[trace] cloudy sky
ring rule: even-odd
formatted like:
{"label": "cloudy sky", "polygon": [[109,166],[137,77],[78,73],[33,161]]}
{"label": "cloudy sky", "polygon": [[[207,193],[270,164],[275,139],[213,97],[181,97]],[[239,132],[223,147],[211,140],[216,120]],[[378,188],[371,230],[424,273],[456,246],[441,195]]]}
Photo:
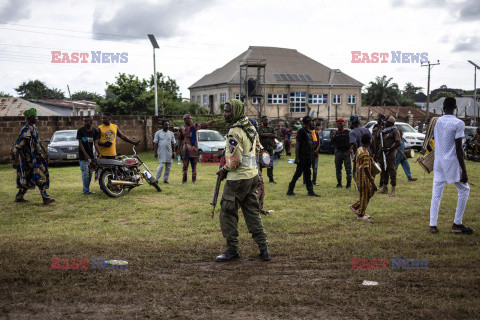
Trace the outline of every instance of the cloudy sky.
{"label": "cloudy sky", "polygon": [[[440,65],[433,67],[431,75],[431,88],[437,88],[444,84],[451,88],[473,89],[474,67],[466,61],[471,59],[480,66],[480,6],[477,0],[294,0],[188,0],[106,1],[0,0],[0,90],[15,95],[15,88],[24,81],[39,79],[66,92],[69,84],[72,93],[83,90],[104,93],[106,82],[113,82],[118,72],[134,74],[144,79],[153,73],[152,47],[145,34],[153,33],[161,48],[156,51],[157,70],[176,80],[184,97],[189,97],[188,87],[204,75],[222,66],[252,45],[292,48],[331,68],[337,68],[365,84],[382,75],[392,77],[402,88],[407,81],[427,89],[427,68],[417,63],[390,63],[365,63],[352,63],[352,50],[366,53],[400,51],[404,53],[427,53],[431,63],[440,60]],[[128,63],[91,63],[91,55],[86,63],[52,63],[52,50],[66,53],[100,51],[104,53],[128,53]]]}

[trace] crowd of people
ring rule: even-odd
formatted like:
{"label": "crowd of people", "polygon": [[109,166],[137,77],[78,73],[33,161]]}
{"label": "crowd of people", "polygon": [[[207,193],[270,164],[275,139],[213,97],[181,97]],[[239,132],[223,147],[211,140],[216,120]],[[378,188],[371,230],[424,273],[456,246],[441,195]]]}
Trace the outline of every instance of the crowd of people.
{"label": "crowd of people", "polygon": [[[242,209],[248,229],[258,246],[260,259],[266,261],[271,260],[260,214],[267,214],[263,207],[265,192],[261,168],[266,166],[269,183],[275,183],[273,165],[262,163],[261,153],[266,153],[273,160],[276,131],[266,116],[262,117],[260,126],[255,120],[246,118],[244,103],[232,98],[224,106],[224,120],[229,126],[225,149],[225,165],[218,170],[217,175],[226,180],[221,201],[220,226],[227,245],[227,250],[215,259],[220,262],[238,259],[238,208]],[[361,126],[357,115],[350,117],[350,129],[345,128],[346,121],[340,118],[336,120],[337,130],[331,134],[330,145],[334,147],[334,160],[337,182],[335,188],[343,188],[342,172],[344,167],[346,178],[346,189],[352,189],[352,179],[359,191],[359,200],[349,206],[359,220],[372,220],[366,212],[369,201],[378,189],[387,195],[389,181],[391,186],[390,197],[396,197],[397,168],[401,163],[409,182],[417,180],[412,176],[405,152],[405,145],[401,132],[395,126],[396,118],[380,113],[372,132]],[[456,102],[455,98],[446,98],[444,104],[444,115],[437,120],[429,138],[435,139],[435,157],[433,169],[434,174],[430,212],[430,232],[438,233],[437,218],[445,183],[454,183],[458,190],[458,202],[452,232],[456,233],[471,234],[474,230],[463,225],[462,220],[470,191],[462,146],[465,124],[455,117]],[[16,142],[12,148],[13,165],[17,172],[17,186],[19,190],[15,198],[15,202],[27,202],[24,196],[28,189],[38,187],[45,205],[55,202],[46,192],[49,187],[48,154],[41,142],[36,129],[37,111],[33,108],[23,112],[27,122],[22,129]],[[159,163],[155,180],[160,180],[164,168],[163,182],[168,183],[172,159],[178,154],[183,161],[182,183],[186,182],[189,163],[192,171],[192,182],[196,184],[198,151],[198,131],[222,120],[217,119],[202,123],[193,123],[190,115],[186,113],[183,117],[184,123],[178,130],[177,139],[169,129],[169,121],[163,121],[161,130],[156,132],[153,140],[155,157]],[[89,188],[93,170],[89,163],[97,157],[116,158],[116,137],[137,146],[140,142],[131,140],[110,120],[110,114],[102,114],[102,124],[97,128],[93,128],[91,116],[83,118],[84,126],[78,129],[77,136],[79,143],[79,160],[83,184],[83,194],[92,195]],[[318,156],[321,145],[318,123],[306,115],[302,120],[302,126],[296,134],[295,159],[296,169],[290,182],[286,194],[293,197],[296,182],[302,175],[308,196],[320,197],[312,187],[317,184]],[[287,155],[291,155],[292,129],[287,123],[281,133]],[[375,182],[375,177],[380,174],[379,187]]]}

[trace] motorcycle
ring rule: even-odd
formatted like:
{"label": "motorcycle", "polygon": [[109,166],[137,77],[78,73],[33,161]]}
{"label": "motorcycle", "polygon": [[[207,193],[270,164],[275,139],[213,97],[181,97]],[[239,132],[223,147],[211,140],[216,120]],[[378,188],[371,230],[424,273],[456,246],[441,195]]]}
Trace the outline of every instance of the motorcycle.
{"label": "motorcycle", "polygon": [[[157,181],[146,165],[139,157],[136,153],[135,146],[133,146],[133,150],[134,154],[131,156],[121,156],[116,159],[104,159],[100,158],[91,163],[91,165],[95,171],[95,181],[99,179],[99,184],[102,191],[110,197],[116,198],[124,195],[126,189],[129,191],[136,187],[144,184],[144,180],[155,188],[159,193],[161,190]],[[146,169],[142,172],[140,168],[141,165]]]}
{"label": "motorcycle", "polygon": [[464,146],[465,155],[465,159],[474,161],[480,161],[480,155],[476,154],[475,149],[476,146],[475,145],[476,141],[472,139],[466,139]]}

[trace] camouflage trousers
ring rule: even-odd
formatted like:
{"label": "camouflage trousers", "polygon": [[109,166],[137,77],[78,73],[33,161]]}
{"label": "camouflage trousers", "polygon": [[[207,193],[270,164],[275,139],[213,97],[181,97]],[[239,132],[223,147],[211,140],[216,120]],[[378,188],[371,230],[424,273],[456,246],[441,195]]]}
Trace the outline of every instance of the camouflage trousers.
{"label": "camouflage trousers", "polygon": [[236,180],[227,180],[224,187],[221,203],[221,208],[219,217],[222,234],[226,239],[227,245],[227,250],[231,252],[238,252],[238,219],[239,221],[238,209],[241,208],[248,229],[261,251],[268,248],[266,236],[260,216],[260,210],[258,200],[258,195],[259,177],[256,176],[250,179]]}

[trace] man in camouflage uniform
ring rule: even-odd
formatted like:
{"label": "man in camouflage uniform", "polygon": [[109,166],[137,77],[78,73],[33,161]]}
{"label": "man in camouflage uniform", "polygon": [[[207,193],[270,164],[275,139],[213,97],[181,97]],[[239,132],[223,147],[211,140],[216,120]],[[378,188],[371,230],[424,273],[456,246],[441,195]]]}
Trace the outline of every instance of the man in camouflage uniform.
{"label": "man in camouflage uniform", "polygon": [[224,262],[239,258],[238,245],[238,209],[241,208],[249,231],[258,246],[260,259],[264,261],[270,260],[266,235],[263,229],[258,199],[258,191],[259,181],[256,155],[260,148],[258,135],[253,125],[244,114],[245,110],[242,102],[233,98],[225,104],[224,115],[225,121],[231,124],[227,137],[225,152],[226,164],[216,174],[227,179],[221,200],[220,223],[222,234],[227,240],[227,250],[216,258],[216,262]]}
{"label": "man in camouflage uniform", "polygon": [[[271,159],[273,159],[274,154],[275,140],[276,136],[276,132],[274,127],[269,125],[267,116],[262,116],[262,125],[258,128],[258,133],[260,137],[260,142],[265,150],[269,153]],[[273,175],[273,164],[267,168],[267,174],[270,183],[276,184]]]}

